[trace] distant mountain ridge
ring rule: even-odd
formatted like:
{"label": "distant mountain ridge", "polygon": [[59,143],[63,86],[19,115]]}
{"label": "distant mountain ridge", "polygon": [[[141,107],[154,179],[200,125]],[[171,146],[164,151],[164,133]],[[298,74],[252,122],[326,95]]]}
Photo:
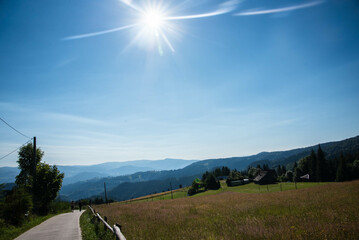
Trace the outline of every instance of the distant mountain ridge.
{"label": "distant mountain ridge", "polygon": [[[63,186],[77,182],[84,181],[95,178],[103,178],[111,176],[117,176],[128,175],[133,174],[137,172],[148,171],[158,171],[165,170],[180,169],[197,161],[195,160],[191,160],[175,159],[168,158],[161,160],[139,160],[120,162],[108,162],[99,164],[91,165],[75,165],[71,166],[61,165],[56,165],[60,171],[65,173],[65,177],[63,182]],[[15,182],[15,177],[19,174],[20,170],[16,167],[0,167],[0,183],[10,183]]]}
{"label": "distant mountain ridge", "polygon": [[[77,199],[90,197],[90,196],[102,194],[103,190],[103,184],[105,181],[108,190],[112,196],[116,196],[115,200],[124,200],[123,196],[132,196],[127,191],[131,191],[136,192],[136,196],[140,196],[138,189],[142,189],[144,185],[148,186],[148,183],[141,184],[141,182],[153,181],[153,183],[160,184],[158,181],[165,181],[164,185],[168,184],[169,179],[183,179],[182,185],[189,184],[187,176],[200,177],[206,171],[210,171],[217,167],[226,166],[232,169],[242,170],[250,166],[255,166],[259,163],[264,163],[269,164],[271,168],[280,165],[285,165],[291,163],[309,155],[312,149],[316,150],[318,145],[313,146],[284,151],[268,152],[262,152],[258,154],[250,156],[215,159],[209,159],[195,162],[181,169],[175,170],[139,172],[131,175],[115,177],[110,177],[79,182],[65,186],[61,190],[61,194],[65,195],[71,199]],[[359,136],[344,140],[320,144],[325,153],[327,160],[338,156],[343,152],[345,154],[354,154],[359,152]],[[127,188],[125,183],[137,183],[131,184],[132,189]],[[150,192],[150,189],[145,190]]]}

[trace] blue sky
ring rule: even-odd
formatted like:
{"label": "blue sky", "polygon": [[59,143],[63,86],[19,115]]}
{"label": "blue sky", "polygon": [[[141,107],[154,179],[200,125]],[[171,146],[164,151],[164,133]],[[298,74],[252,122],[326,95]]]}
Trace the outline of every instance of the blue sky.
{"label": "blue sky", "polygon": [[[1,0],[0,8],[0,117],[28,136],[36,136],[38,144],[45,152],[44,160],[48,163],[61,165],[86,164],[114,161],[173,158],[200,159],[250,155],[263,151],[283,150],[353,137],[359,134],[359,1],[328,0],[324,1],[268,0],[218,1],[214,0],[180,1],[60,0],[43,0],[33,1]],[[28,140],[0,122],[0,158],[21,145]],[[143,22],[149,11],[160,16],[160,24],[153,26]],[[17,153],[1,160],[0,166],[16,166]]]}

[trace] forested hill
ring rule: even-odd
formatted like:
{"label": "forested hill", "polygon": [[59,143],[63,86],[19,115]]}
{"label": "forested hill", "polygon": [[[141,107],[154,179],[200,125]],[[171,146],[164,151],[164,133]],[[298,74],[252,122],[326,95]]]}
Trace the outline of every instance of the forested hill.
{"label": "forested hill", "polygon": [[[200,177],[205,171],[210,171],[217,167],[226,166],[232,169],[242,170],[251,165],[262,162],[269,163],[269,165],[273,167],[279,164],[286,165],[298,160],[310,154],[311,149],[317,150],[318,145],[285,151],[269,152],[263,152],[252,156],[215,159],[210,159],[196,162],[184,168],[178,170],[162,171],[154,171],[140,172],[125,176],[101,178],[102,179],[94,179],[64,186],[61,191],[61,194],[73,199],[86,198],[95,195],[101,194],[103,191],[104,182],[105,182],[109,191],[111,190],[120,184],[128,182],[143,182],[155,180],[163,180],[167,182],[167,179],[184,179],[189,176],[196,176]],[[322,149],[326,154],[327,159],[333,158],[340,155],[343,151],[344,154],[354,154],[359,153],[359,136],[344,140],[321,144]],[[140,184],[133,185],[133,187],[141,188]],[[136,189],[132,189],[132,191],[137,191]],[[183,185],[187,184],[187,180],[186,183],[182,183]]]}
{"label": "forested hill", "polygon": [[[276,152],[264,152],[256,155],[256,156],[263,155],[255,161],[250,165],[255,166],[258,164],[262,165],[263,164],[268,164],[269,167],[273,168],[279,165],[292,165],[296,161],[300,159],[309,155],[312,149],[317,152],[319,144],[314,146],[286,151]],[[342,153],[346,155],[357,155],[359,152],[359,136],[340,141],[324,143],[320,145],[324,153],[327,160],[331,160],[338,157]]]}

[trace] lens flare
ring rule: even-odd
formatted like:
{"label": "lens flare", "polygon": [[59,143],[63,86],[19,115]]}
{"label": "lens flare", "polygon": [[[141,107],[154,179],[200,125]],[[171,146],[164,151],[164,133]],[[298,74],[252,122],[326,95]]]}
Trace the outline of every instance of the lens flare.
{"label": "lens flare", "polygon": [[155,9],[151,9],[147,11],[144,14],[142,21],[141,21],[144,26],[153,30],[157,30],[162,28],[160,27],[163,27],[164,23],[164,17],[163,15],[159,10]]}

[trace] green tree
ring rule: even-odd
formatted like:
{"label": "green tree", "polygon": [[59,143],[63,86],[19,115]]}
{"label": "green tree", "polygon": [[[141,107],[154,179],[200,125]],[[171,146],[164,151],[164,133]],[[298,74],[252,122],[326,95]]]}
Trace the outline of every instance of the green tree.
{"label": "green tree", "polygon": [[202,180],[203,183],[207,177],[209,174],[209,173],[207,170],[202,176],[201,180]]}
{"label": "green tree", "polygon": [[231,171],[230,172],[228,178],[230,180],[238,180],[243,179],[243,177],[240,172],[239,172],[235,170]]}
{"label": "green tree", "polygon": [[295,160],[292,170],[293,173],[298,166],[297,162]]}
{"label": "green tree", "polygon": [[359,160],[355,160],[352,165],[353,170],[352,168],[353,174],[353,179],[355,179],[359,178]]}
{"label": "green tree", "polygon": [[255,178],[259,173],[261,169],[259,168],[250,168],[248,172],[248,177],[251,178]]}
{"label": "green tree", "polygon": [[220,188],[220,184],[218,180],[217,182],[215,175],[213,174],[209,174],[205,180],[204,185],[205,183],[206,188],[211,190],[215,190]]}
{"label": "green tree", "polygon": [[301,173],[308,174],[309,172],[309,166],[310,156],[306,156],[308,157],[305,157],[299,160],[298,167],[301,171]]}
{"label": "green tree", "polygon": [[25,214],[28,214],[31,210],[33,205],[32,204],[32,200],[31,196],[28,192],[24,187],[14,187],[7,195],[5,198],[5,203],[2,210],[5,221],[13,225],[21,225],[25,219]]}
{"label": "green tree", "polygon": [[317,164],[317,158],[315,153],[313,149],[311,150],[311,154],[308,159],[309,167],[308,165],[309,169],[308,168],[309,172],[309,175],[311,180],[309,181],[316,181],[317,169],[316,170]]}
{"label": "green tree", "polygon": [[51,166],[45,163],[39,163],[37,167],[36,177],[35,180],[36,184],[33,188],[33,191],[35,199],[35,206],[38,211],[42,214],[47,214],[49,209],[50,204],[57,196],[58,191],[61,189],[62,183],[64,177],[64,173],[60,173],[56,166]]}
{"label": "green tree", "polygon": [[328,179],[328,170],[327,163],[325,158],[324,153],[319,145],[317,153],[316,162],[316,179],[318,182],[327,181]]}
{"label": "green tree", "polygon": [[[18,168],[21,170],[18,176],[16,176],[16,184],[28,187],[32,185],[33,178],[35,166],[33,165],[35,164],[33,150],[33,145],[30,143],[26,145],[22,147],[21,147],[18,153],[18,159],[17,163],[19,164]],[[36,151],[36,165],[38,165],[43,157],[44,153],[41,149],[37,148]]]}
{"label": "green tree", "polygon": [[222,176],[222,172],[221,168],[216,168],[213,173],[215,177]]}
{"label": "green tree", "polygon": [[228,176],[230,173],[230,169],[228,167],[224,166],[222,168],[222,176]]}
{"label": "green tree", "polygon": [[41,162],[44,153],[41,149],[37,148],[36,151],[36,175],[34,171],[35,169],[35,163],[33,153],[33,146],[31,143],[24,146],[19,150],[18,154],[19,156],[18,161],[20,172],[18,176],[16,176],[16,184],[21,187],[24,187],[28,192],[32,194],[32,198],[34,205],[34,210],[42,214],[46,214],[49,208],[48,207],[51,202],[56,198],[57,193],[60,189],[62,185],[62,181],[64,177],[64,174],[59,172],[56,166],[51,167],[50,165]]}
{"label": "green tree", "polygon": [[300,177],[303,176],[303,172],[300,167],[296,167],[294,170],[293,179],[294,182],[296,182],[300,181]]}
{"label": "green tree", "polygon": [[294,173],[290,170],[289,170],[285,173],[286,181],[292,181],[293,179]]}
{"label": "green tree", "polygon": [[346,167],[346,161],[344,157],[343,152],[340,157],[339,163],[337,168],[336,179],[334,179],[338,182],[345,181],[346,179],[347,170]]}

